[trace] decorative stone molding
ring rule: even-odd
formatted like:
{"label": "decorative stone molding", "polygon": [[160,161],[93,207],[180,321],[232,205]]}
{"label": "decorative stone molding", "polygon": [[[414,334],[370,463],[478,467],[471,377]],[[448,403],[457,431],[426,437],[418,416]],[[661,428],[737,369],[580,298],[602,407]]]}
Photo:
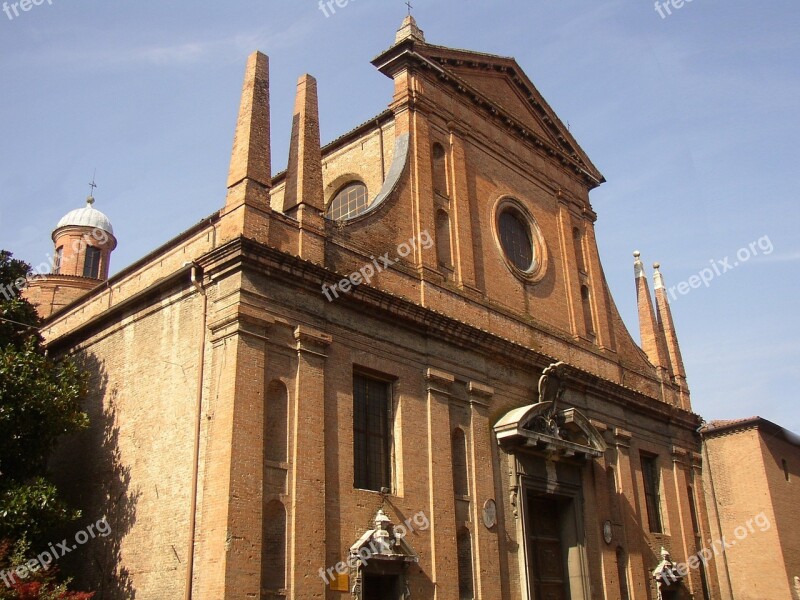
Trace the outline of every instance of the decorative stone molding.
{"label": "decorative stone molding", "polygon": [[435,392],[449,396],[452,390],[452,386],[455,381],[455,375],[430,367],[426,371],[427,388],[429,392]]}
{"label": "decorative stone molding", "polygon": [[470,403],[488,406],[491,399],[494,395],[494,388],[475,381],[470,381],[467,387],[470,398]]}
{"label": "decorative stone molding", "polygon": [[332,337],[325,333],[305,325],[300,325],[295,328],[294,337],[297,343],[296,348],[298,353],[304,352],[326,358],[325,350],[332,342]]}
{"label": "decorative stone molding", "polygon": [[604,433],[610,428],[606,424],[602,422],[595,419],[589,419],[589,421],[593,427],[595,427],[600,433]]}
{"label": "decorative stone molding", "polygon": [[633,436],[632,432],[619,428],[614,428],[615,443],[617,447],[630,447],[630,443]]}
{"label": "decorative stone molding", "polygon": [[275,323],[275,319],[269,315],[261,308],[239,300],[230,306],[219,311],[209,323],[208,327],[211,333],[210,339],[212,343],[218,343],[228,337],[235,335],[246,335],[267,341],[266,333],[269,327]]}
{"label": "decorative stone molding", "polygon": [[689,451],[683,448],[676,446],[672,446],[671,451],[672,459],[674,463],[683,465],[688,466],[690,455]]}

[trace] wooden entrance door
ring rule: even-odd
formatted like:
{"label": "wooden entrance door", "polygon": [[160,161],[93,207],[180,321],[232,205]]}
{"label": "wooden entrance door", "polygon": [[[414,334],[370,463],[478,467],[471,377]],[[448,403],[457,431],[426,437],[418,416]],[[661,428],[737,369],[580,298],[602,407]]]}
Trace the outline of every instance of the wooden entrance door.
{"label": "wooden entrance door", "polygon": [[528,540],[528,560],[533,597],[537,600],[569,600],[568,575],[565,566],[562,538],[562,501],[551,496],[537,495],[532,493],[528,495],[526,527]]}
{"label": "wooden entrance door", "polygon": [[399,581],[400,577],[396,575],[387,575],[365,574],[363,582],[362,600],[394,600],[399,598]]}

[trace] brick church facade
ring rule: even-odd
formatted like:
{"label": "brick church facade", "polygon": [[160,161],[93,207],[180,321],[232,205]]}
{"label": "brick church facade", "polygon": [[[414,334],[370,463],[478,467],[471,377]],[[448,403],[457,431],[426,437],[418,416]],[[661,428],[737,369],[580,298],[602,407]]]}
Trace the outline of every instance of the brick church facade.
{"label": "brick church facade", "polygon": [[298,84],[288,169],[271,174],[268,59],[258,52],[248,60],[224,207],[114,276],[81,266],[91,253],[106,269],[115,238],[92,235],[106,223],[94,213],[61,223],[54,240],[68,233],[85,242],[67,245],[61,260],[72,272],[38,282],[30,297],[48,318],[43,331],[52,352],[73,353],[92,372],[91,430],[62,446],[55,466],[89,519],[107,513],[114,534],[89,546],[79,565],[104,598],[195,599],[583,599],[717,598],[718,578],[713,560],[670,579],[671,568],[710,544],[698,429],[661,274],[655,269],[655,300],[638,252],[634,264],[642,347],[628,334],[610,294],[599,259],[589,192],[605,180],[514,59],[431,45],[410,16],[391,47],[372,62],[395,86],[388,110],[322,148],[320,144],[316,80],[304,75]]}

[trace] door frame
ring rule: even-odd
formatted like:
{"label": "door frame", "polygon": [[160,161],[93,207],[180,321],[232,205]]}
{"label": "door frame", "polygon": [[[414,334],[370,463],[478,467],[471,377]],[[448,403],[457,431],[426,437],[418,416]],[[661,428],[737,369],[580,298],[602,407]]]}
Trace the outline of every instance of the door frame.
{"label": "door frame", "polygon": [[[520,558],[521,590],[524,598],[534,600],[529,551],[528,496],[531,492],[536,494],[548,496],[568,502],[567,512],[562,520],[563,525],[570,527],[570,533],[575,543],[569,546],[565,544],[563,549],[567,554],[565,573],[569,581],[570,600],[591,600],[591,594],[583,510],[584,499],[582,485],[575,485],[561,481],[522,474],[519,469],[517,500],[519,508],[518,531],[518,540],[521,547]],[[571,465],[580,471],[580,481],[583,481],[582,470],[578,465]],[[555,469],[548,468],[548,473],[553,473]]]}

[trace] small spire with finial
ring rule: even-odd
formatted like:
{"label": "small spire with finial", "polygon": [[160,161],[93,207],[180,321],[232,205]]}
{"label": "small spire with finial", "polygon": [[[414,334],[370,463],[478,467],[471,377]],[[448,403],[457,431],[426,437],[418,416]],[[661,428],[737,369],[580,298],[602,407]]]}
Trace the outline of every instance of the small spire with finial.
{"label": "small spire with finial", "polygon": [[658,290],[659,289],[664,289],[665,287],[662,275],[660,271],[660,263],[656,262],[653,264],[654,272],[654,289]]}
{"label": "small spire with finial", "polygon": [[92,181],[89,185],[90,185],[90,193],[87,199],[87,204],[91,206],[95,202],[94,195],[94,190],[99,186],[95,183],[96,175],[96,170],[95,168]]}
{"label": "small spire with finial", "polygon": [[411,39],[420,43],[425,43],[424,33],[419,27],[412,13],[412,6],[410,1],[406,2],[408,8],[408,14],[404,19],[402,24],[396,35],[395,44],[398,44],[408,39]]}
{"label": "small spire with finial", "polygon": [[634,265],[635,273],[635,278],[641,278],[645,277],[644,270],[644,266],[641,260],[641,255],[640,251],[636,250],[633,255],[635,259]]}

